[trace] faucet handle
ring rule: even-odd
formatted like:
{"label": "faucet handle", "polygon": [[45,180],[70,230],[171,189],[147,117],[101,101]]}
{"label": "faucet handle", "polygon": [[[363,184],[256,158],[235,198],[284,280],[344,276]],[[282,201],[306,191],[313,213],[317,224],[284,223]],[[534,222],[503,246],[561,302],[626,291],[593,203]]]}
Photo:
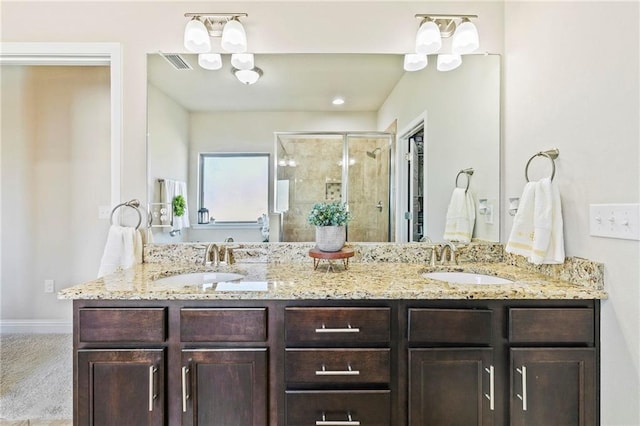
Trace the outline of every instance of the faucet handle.
{"label": "faucet handle", "polygon": [[437,258],[437,247],[436,245],[432,245],[431,248],[430,263],[429,261],[430,266],[435,267],[438,259]]}

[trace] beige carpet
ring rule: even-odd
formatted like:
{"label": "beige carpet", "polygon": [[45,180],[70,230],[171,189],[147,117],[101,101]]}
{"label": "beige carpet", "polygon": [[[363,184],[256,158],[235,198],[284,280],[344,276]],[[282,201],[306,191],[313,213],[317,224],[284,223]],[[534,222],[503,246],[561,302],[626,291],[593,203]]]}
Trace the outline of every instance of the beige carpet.
{"label": "beige carpet", "polygon": [[[53,420],[72,419],[72,336],[68,334],[2,334],[0,338],[0,420],[0,426],[9,425],[64,425],[70,423]],[[21,420],[24,422],[9,422],[8,420]]]}

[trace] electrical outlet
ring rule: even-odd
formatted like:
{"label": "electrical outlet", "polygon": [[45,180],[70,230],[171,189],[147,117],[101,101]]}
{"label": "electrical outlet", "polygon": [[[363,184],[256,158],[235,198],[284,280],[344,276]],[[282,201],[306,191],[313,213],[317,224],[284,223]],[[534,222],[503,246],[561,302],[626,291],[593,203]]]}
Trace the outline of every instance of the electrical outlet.
{"label": "electrical outlet", "polygon": [[590,235],[595,236],[613,238],[636,240],[640,240],[640,204],[592,204],[590,207]]}
{"label": "electrical outlet", "polygon": [[44,281],[44,292],[47,293],[53,293],[54,291],[55,283],[53,279],[48,279]]}
{"label": "electrical outlet", "polygon": [[109,219],[111,214],[111,210],[109,206],[107,205],[102,205],[98,207],[98,218],[101,219]]}

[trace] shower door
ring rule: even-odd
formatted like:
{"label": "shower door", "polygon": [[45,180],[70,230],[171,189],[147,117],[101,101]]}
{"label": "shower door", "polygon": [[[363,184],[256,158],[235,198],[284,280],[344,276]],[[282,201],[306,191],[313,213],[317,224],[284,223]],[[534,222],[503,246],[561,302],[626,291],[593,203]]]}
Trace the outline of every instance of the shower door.
{"label": "shower door", "polygon": [[390,180],[391,174],[391,161],[392,137],[388,134],[371,133],[373,134],[347,134],[347,176],[346,201],[352,214],[353,218],[348,227],[348,241],[385,242],[390,241],[390,213],[393,209]]}

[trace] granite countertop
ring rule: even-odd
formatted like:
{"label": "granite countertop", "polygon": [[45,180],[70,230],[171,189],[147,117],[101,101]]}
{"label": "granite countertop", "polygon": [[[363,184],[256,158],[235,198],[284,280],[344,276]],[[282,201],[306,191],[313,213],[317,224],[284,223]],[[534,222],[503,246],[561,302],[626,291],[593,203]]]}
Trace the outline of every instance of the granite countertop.
{"label": "granite countertop", "polygon": [[[307,262],[241,263],[216,267],[207,267],[190,263],[144,263],[114,274],[63,290],[58,293],[59,299],[150,300],[298,300],[329,299],[342,300],[367,299],[605,299],[607,294],[602,287],[566,281],[506,263],[468,263],[460,265],[430,267],[422,263],[351,263],[345,271],[341,261],[335,262],[333,270],[329,270],[329,264],[323,261],[315,271],[310,258]],[[235,291],[232,284],[227,284],[231,291],[219,291],[216,284],[206,286],[198,285],[167,286],[154,282],[159,278],[177,274],[207,271],[232,272],[244,275],[244,282],[257,282],[266,287],[267,291]],[[513,284],[485,285],[453,284],[422,277],[422,273],[434,270],[461,270],[494,275],[512,280]]]}

